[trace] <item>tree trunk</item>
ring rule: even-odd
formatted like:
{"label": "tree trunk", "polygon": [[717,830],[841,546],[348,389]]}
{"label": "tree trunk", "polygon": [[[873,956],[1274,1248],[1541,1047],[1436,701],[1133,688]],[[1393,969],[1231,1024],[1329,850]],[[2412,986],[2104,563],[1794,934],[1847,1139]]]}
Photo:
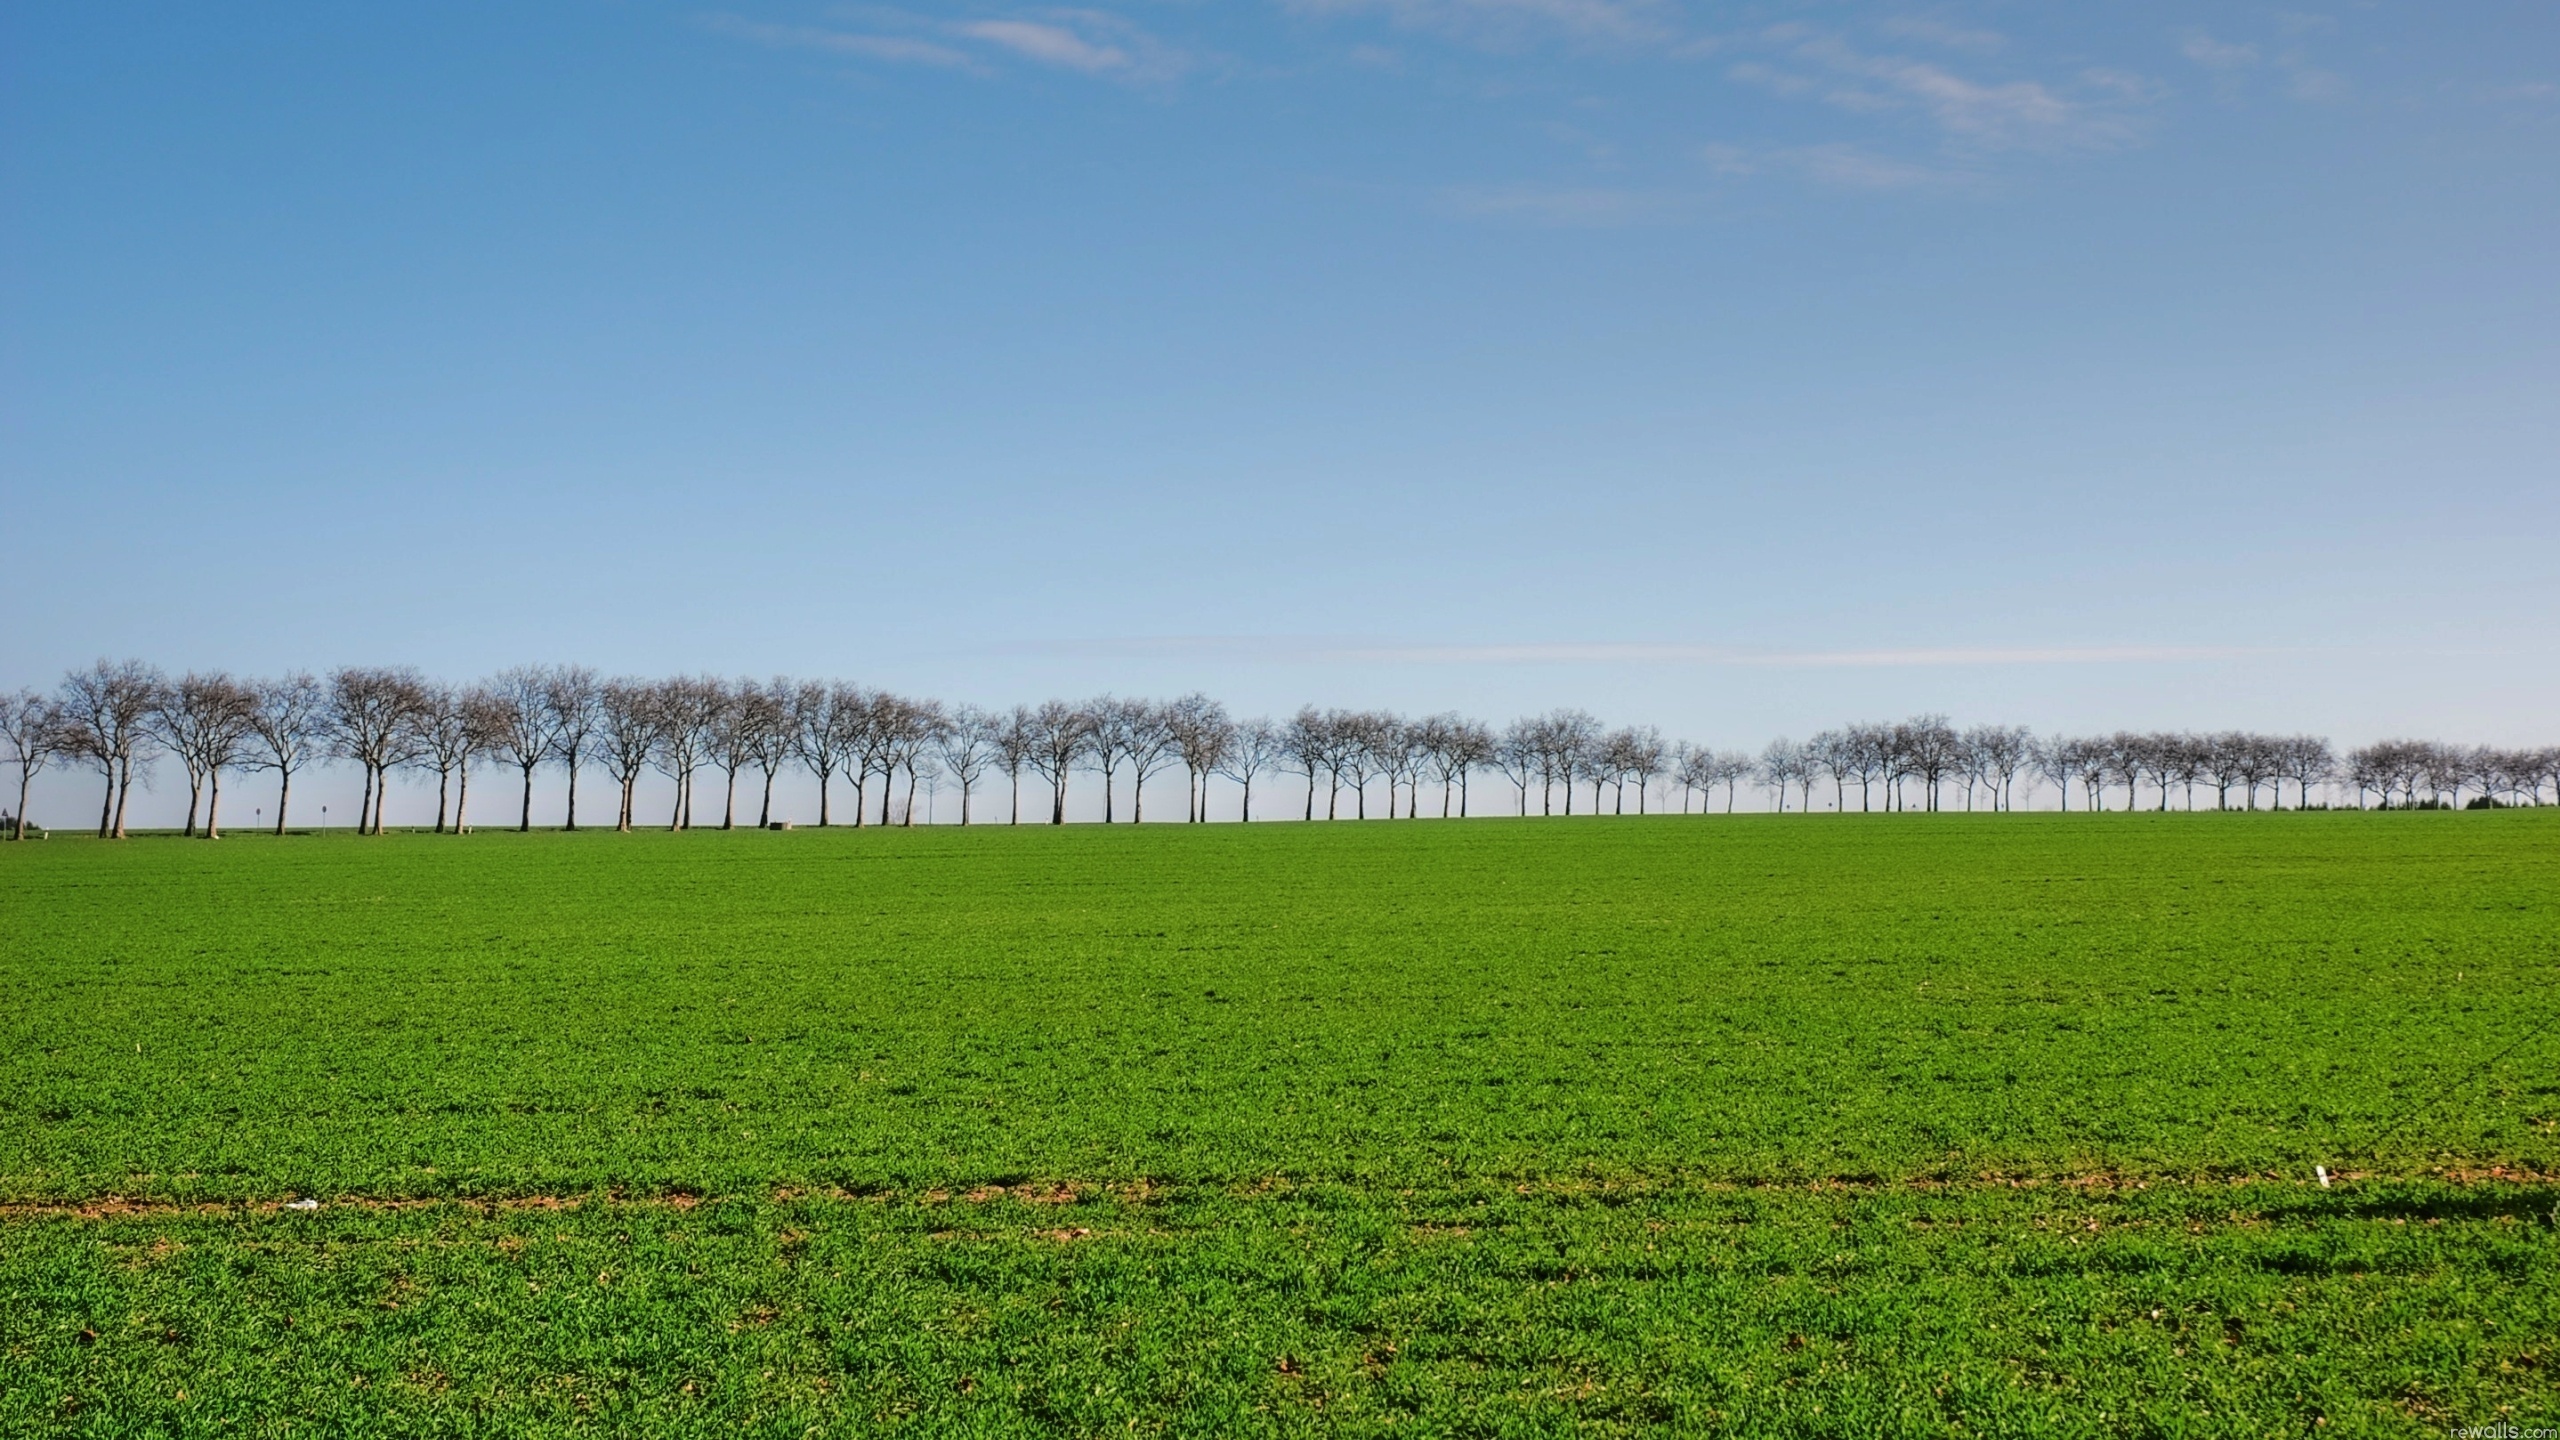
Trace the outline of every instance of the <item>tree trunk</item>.
{"label": "tree trunk", "polygon": [[190,801],[184,829],[182,833],[186,838],[191,838],[195,835],[197,818],[202,798],[203,780],[189,767]]}
{"label": "tree trunk", "polygon": [[1243,796],[1239,819],[1240,823],[1247,823],[1250,819],[1250,771],[1241,783]]}
{"label": "tree trunk", "polygon": [[1053,812],[1051,824],[1056,825],[1063,825],[1064,811],[1064,803],[1066,792],[1066,766],[1062,757],[1059,767],[1051,778],[1053,790]]}
{"label": "tree trunk", "polygon": [[218,822],[219,788],[219,768],[215,768],[208,774],[208,788],[205,830],[205,838],[217,841],[220,837]]}
{"label": "tree trunk", "polygon": [[681,829],[684,816],[684,788],[683,779],[680,774],[677,778],[675,798],[671,807],[670,823],[668,829],[671,833]]}
{"label": "tree trunk", "polygon": [[823,770],[818,772],[820,809],[817,823],[819,828],[828,828],[830,824],[829,798],[831,771]]}
{"label": "tree trunk", "polygon": [[469,767],[467,763],[459,767],[453,831],[456,836],[467,832],[467,804]]}
{"label": "tree trunk", "polygon": [[724,817],[720,828],[724,831],[734,830],[735,793],[735,782],[736,770],[732,767],[726,771],[726,798],[724,804]]}
{"label": "tree trunk", "polygon": [[106,786],[103,793],[100,824],[98,828],[98,839],[108,839],[111,834],[111,820],[115,787],[113,766],[110,760],[101,766]]}
{"label": "tree trunk", "polygon": [[21,842],[25,839],[27,824],[26,811],[32,771],[22,769],[20,792],[15,813],[15,820],[13,838]]}
{"label": "tree trunk", "polygon": [[445,834],[448,791],[450,780],[450,769],[440,767],[439,774],[438,808],[433,834]]}
{"label": "tree trunk", "polygon": [[578,828],[575,820],[577,789],[578,757],[574,751],[563,758],[567,771],[567,799],[564,829],[573,832]]}
{"label": "tree trunk", "polygon": [[1145,772],[1141,769],[1133,777],[1132,824],[1140,823],[1142,817],[1143,787]]}
{"label": "tree trunk", "polygon": [[758,829],[769,829],[771,824],[771,793],[776,772],[768,768],[764,773],[761,808]]}
{"label": "tree trunk", "polygon": [[529,833],[532,784],[534,765],[528,763],[521,766],[523,780],[522,803],[519,829],[520,833]]}
{"label": "tree trunk", "polygon": [[906,794],[906,810],[901,823],[902,828],[912,827],[913,817],[913,800],[918,781],[916,770],[912,765],[909,769],[909,781]]}

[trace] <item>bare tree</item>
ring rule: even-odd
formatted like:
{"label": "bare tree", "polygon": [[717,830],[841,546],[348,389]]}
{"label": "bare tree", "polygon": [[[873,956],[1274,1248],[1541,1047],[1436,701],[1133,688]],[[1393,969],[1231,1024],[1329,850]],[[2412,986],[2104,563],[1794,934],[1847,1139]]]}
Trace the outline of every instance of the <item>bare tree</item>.
{"label": "bare tree", "polygon": [[1785,812],[1788,787],[1801,781],[1809,785],[1816,771],[1805,755],[1803,747],[1782,737],[1771,742],[1760,757],[1758,773],[1763,783],[1774,791],[1780,813]]}
{"label": "bare tree", "polygon": [[1064,824],[1069,776],[1082,762],[1093,739],[1093,719],[1086,711],[1065,701],[1053,700],[1042,703],[1022,717],[1030,744],[1024,756],[1031,769],[1049,782],[1053,797],[1051,824]]}
{"label": "bare tree", "polygon": [[669,827],[670,831],[692,828],[693,778],[705,762],[707,748],[727,703],[726,689],[717,679],[677,677],[655,685],[657,722],[651,763],[675,782],[676,790]]}
{"label": "bare tree", "polygon": [[2031,764],[2033,752],[2033,734],[2023,727],[1987,725],[1970,727],[1964,737],[1964,747],[1990,791],[1994,810],[2012,809],[2013,782],[2016,775]]}
{"label": "bare tree", "polygon": [[1105,694],[1085,705],[1091,739],[1086,754],[1087,767],[1099,772],[1105,792],[1103,822],[1110,825],[1115,819],[1115,781],[1118,768],[1129,758],[1130,748],[1149,727],[1145,701],[1127,701]]}
{"label": "bare tree", "polygon": [[928,768],[950,719],[940,703],[885,697],[881,725],[884,758],[882,824],[887,824],[889,806],[888,777],[900,769],[907,774],[907,782],[902,826],[913,825],[915,791],[923,772]]}
{"label": "bare tree", "polygon": [[545,671],[543,690],[554,756],[565,772],[567,784],[565,830],[576,831],[577,778],[603,720],[601,684],[595,670],[580,666],[560,664]]}
{"label": "bare tree", "polygon": [[209,787],[211,804],[206,808],[205,837],[218,840],[218,807],[220,774],[242,762],[249,737],[254,698],[250,690],[226,674],[190,672],[176,683],[162,686],[154,697],[149,723],[158,742],[178,759],[189,783],[190,796],[184,835],[195,835],[199,801],[205,799]]}
{"label": "bare tree", "polygon": [[558,742],[550,700],[551,673],[544,668],[515,667],[501,672],[482,687],[498,707],[491,714],[499,726],[490,736],[490,749],[498,759],[519,769],[523,781],[519,832],[529,832],[535,771],[555,758]]}
{"label": "bare tree", "polygon": [[0,696],[0,747],[19,774],[18,800],[10,817],[11,839],[24,841],[28,826],[27,811],[32,778],[61,752],[66,736],[50,702],[32,690],[25,689]]}
{"label": "bare tree", "polygon": [[605,682],[598,690],[599,723],[595,735],[596,746],[618,782],[620,799],[616,829],[627,832],[635,825],[635,792],[639,776],[648,766],[656,748],[658,721],[657,694],[654,684],[630,677]]}
{"label": "bare tree", "polygon": [[[1216,772],[1238,782],[1242,789],[1239,822],[1250,822],[1251,791],[1257,774],[1275,769],[1285,756],[1286,744],[1284,732],[1266,719],[1255,718],[1233,726],[1227,747],[1215,767]],[[1202,809],[1206,811],[1206,783],[1202,787]]]}
{"label": "bare tree", "polygon": [[1525,819],[1527,797],[1531,784],[1541,778],[1546,747],[1539,720],[1523,717],[1509,725],[1496,743],[1493,763],[1498,772],[1514,784],[1518,795],[1518,814]]}
{"label": "bare tree", "polygon": [[1018,703],[1005,713],[990,732],[996,763],[1003,767],[1008,777],[1010,796],[1009,824],[1018,825],[1020,821],[1020,778],[1023,770],[1030,765],[1039,748],[1033,711]]}
{"label": "bare tree", "polygon": [[424,703],[425,682],[412,667],[346,667],[331,673],[329,727],[337,754],[357,762],[364,773],[364,790],[359,809],[358,834],[383,834],[383,813],[389,771],[411,763],[417,754],[415,717]]}
{"label": "bare tree", "polygon": [[997,733],[1003,723],[994,716],[974,706],[962,705],[950,713],[934,740],[934,757],[960,788],[960,824],[965,827],[971,822],[971,797],[974,788],[998,753]]}
{"label": "bare tree", "polygon": [[248,768],[272,770],[279,776],[278,810],[274,834],[285,835],[291,783],[294,773],[325,752],[328,736],[329,696],[317,679],[306,672],[293,672],[278,679],[255,684],[249,731],[260,749],[245,762]]}
{"label": "bare tree", "polygon": [[798,758],[817,780],[819,804],[817,825],[824,829],[831,823],[830,800],[832,775],[840,763],[842,751],[840,741],[848,723],[841,712],[849,704],[858,703],[859,693],[847,684],[810,681],[797,685],[792,697],[793,741]]}
{"label": "bare tree", "polygon": [[[1312,822],[1318,775],[1324,772],[1331,759],[1333,741],[1326,717],[1312,706],[1304,706],[1296,713],[1281,732],[1282,753],[1307,779],[1304,819]],[[1332,818],[1332,808],[1328,805],[1328,819]]]}
{"label": "bare tree", "polygon": [[1443,794],[1442,819],[1451,818],[1453,791],[1457,816],[1466,816],[1469,777],[1474,771],[1495,763],[1496,740],[1488,726],[1453,713],[1442,713],[1419,722],[1418,737]]}
{"label": "bare tree", "polygon": [[1207,780],[1224,761],[1227,749],[1234,741],[1236,727],[1221,704],[1196,692],[1182,696],[1163,708],[1162,717],[1186,774],[1187,822],[1206,822]]}
{"label": "bare tree", "polygon": [[507,722],[507,705],[482,689],[433,684],[424,687],[422,708],[411,718],[416,739],[414,765],[438,774],[438,792],[435,833],[446,833],[450,793],[459,781],[461,803],[451,806],[453,834],[463,833],[469,769]]}
{"label": "bare tree", "polygon": [[2314,787],[2328,784],[2337,772],[2337,762],[2328,740],[2324,737],[2298,735],[2281,742],[2280,765],[2284,774],[2298,785],[2297,808],[2308,808],[2310,792]]}
{"label": "bare tree", "polygon": [[164,682],[158,671],[137,660],[114,663],[101,659],[89,670],[67,674],[54,710],[64,726],[65,750],[99,769],[104,782],[99,838],[124,839],[127,798],[136,773],[147,769],[155,749],[149,723],[153,703]]}
{"label": "bare tree", "polygon": [[788,680],[778,677],[760,688],[743,682],[735,700],[754,711],[755,720],[751,730],[751,755],[762,776],[758,829],[772,826],[772,794],[778,772],[790,763],[797,750],[797,723],[793,705],[796,689]]}
{"label": "bare tree", "polygon": [[706,756],[724,775],[724,803],[721,830],[735,829],[735,789],[738,772],[756,761],[762,729],[771,721],[764,707],[764,691],[752,681],[744,680],[722,687],[722,699],[703,742]]}

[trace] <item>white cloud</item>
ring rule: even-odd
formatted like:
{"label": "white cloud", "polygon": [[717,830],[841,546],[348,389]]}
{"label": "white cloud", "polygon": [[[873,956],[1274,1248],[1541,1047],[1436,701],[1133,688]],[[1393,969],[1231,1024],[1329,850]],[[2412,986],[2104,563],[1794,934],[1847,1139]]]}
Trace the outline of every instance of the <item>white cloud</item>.
{"label": "white cloud", "polygon": [[1886,20],[1879,27],[1883,33],[1944,48],[1975,53],[1989,53],[2004,48],[2007,38],[1995,31],[1958,26],[1934,19],[1915,17],[1899,17]]}
{"label": "white cloud", "polygon": [[2039,80],[1978,81],[1937,63],[1901,55],[1865,53],[1827,34],[1804,39],[1791,27],[1764,32],[1763,38],[1785,42],[1784,58],[1798,62],[1794,68],[1755,61],[1738,62],[1727,71],[1732,78],[1787,96],[1810,95],[1835,108],[1864,115],[1911,109],[1927,114],[1949,141],[1975,151],[2098,149],[2127,142],[2134,132],[2129,107],[2151,98],[2151,88],[2137,77],[2111,70],[2085,70],[2071,93]]}
{"label": "white cloud", "polygon": [[1592,43],[1655,44],[1676,39],[1677,27],[1662,0],[1281,0],[1282,7],[1296,14],[1318,17],[1376,14],[1405,29],[1436,33],[1473,43],[1510,46],[1547,36]]}
{"label": "white cloud", "polygon": [[1129,54],[1117,46],[1089,41],[1062,26],[1019,20],[964,22],[956,31],[1043,63],[1093,73],[1126,69],[1133,63]]}
{"label": "white cloud", "polygon": [[2200,31],[2188,36],[2181,46],[2181,53],[2192,62],[2209,69],[2228,71],[2253,66],[2259,61],[2259,52],[2254,45],[2222,42]]}
{"label": "white cloud", "polygon": [[719,14],[705,21],[716,30],[771,45],[819,50],[890,63],[922,64],[991,74],[994,60],[1006,58],[1130,81],[1163,81],[1184,72],[1190,57],[1120,17],[1093,10],[1046,10],[1023,15],[963,21],[938,21],[896,10],[868,8],[858,13],[878,29],[860,31],[766,24]]}

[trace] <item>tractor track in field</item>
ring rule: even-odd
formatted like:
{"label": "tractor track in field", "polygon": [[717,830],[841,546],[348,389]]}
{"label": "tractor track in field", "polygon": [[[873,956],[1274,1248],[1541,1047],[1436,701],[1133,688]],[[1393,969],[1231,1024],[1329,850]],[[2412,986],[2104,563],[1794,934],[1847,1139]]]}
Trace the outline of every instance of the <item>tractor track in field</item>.
{"label": "tractor track in field", "polygon": [[[1358,1186],[1276,1179],[1244,1184],[1168,1184],[1157,1182],[989,1184],[908,1190],[781,1187],[768,1192],[713,1195],[683,1190],[654,1192],[536,1193],[483,1196],[339,1196],[179,1201],[120,1196],[0,1202],[0,1224],[63,1219],[99,1222],[135,1219],[216,1218],[274,1214],[348,1212],[372,1214],[449,1210],[487,1215],[596,1209],[691,1211],[707,1203],[741,1200],[760,1205],[981,1206],[1003,1201],[1036,1208],[1094,1202],[1130,1206],[1164,1203],[1177,1195],[1248,1200],[1346,1188],[1372,1190],[1402,1198],[1507,1192],[1518,1197],[1602,1196],[1664,1198],[1746,1194],[1819,1196],[1989,1194],[2044,1191],[2108,1194],[2147,1191],[2204,1193],[2272,1188],[2290,1191],[2323,1189],[2309,1176],[2261,1173],[2194,1178],[2095,1173],[2057,1177],[1833,1178],[1787,1181],[1702,1181],[1665,1184],[1583,1181],[1531,1182],[1429,1190],[1403,1186]],[[2498,1165],[2395,1174],[2354,1171],[2331,1172],[2334,1189],[2369,1183],[2480,1187],[2560,1188],[2560,1174]]]}

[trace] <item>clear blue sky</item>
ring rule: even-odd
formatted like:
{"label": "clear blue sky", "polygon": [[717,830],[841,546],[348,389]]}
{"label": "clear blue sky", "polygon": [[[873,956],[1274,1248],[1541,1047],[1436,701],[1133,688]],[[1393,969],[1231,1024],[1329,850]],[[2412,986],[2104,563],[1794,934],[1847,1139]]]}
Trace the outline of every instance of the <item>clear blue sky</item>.
{"label": "clear blue sky", "polygon": [[384,660],[455,676],[566,658],[617,671],[835,674],[960,700],[1206,688],[1247,712],[1313,701],[1513,714],[1562,702],[1727,745],[1923,708],[2052,728],[2231,725],[2527,743],[2560,730],[2560,11],[2549,5],[1711,5],[1631,0],[1293,0],[921,9],[730,0],[718,5],[13,5],[0,21],[1,474],[10,576],[0,680],[41,685],[101,654],[248,671]]}

